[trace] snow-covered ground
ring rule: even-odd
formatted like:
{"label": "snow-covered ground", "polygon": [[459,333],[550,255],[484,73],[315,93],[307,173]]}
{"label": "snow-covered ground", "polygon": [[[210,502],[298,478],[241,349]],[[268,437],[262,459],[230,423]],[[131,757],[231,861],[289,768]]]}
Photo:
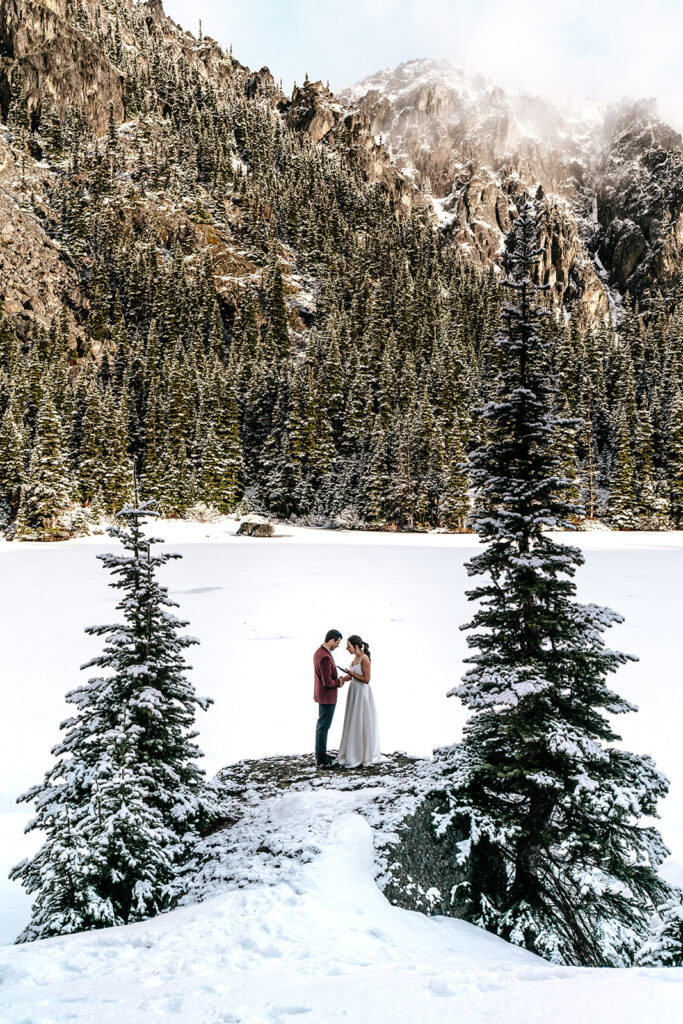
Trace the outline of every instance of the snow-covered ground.
{"label": "snow-covered ground", "polygon": [[[207,901],[140,924],[0,950],[0,1016],[5,1024],[76,1021],[91,1024],[144,1024],[159,1019],[192,1024],[285,1024],[295,1018],[315,1024],[340,1021],[350,1024],[383,1024],[504,1021],[508,1024],[575,1024],[579,1021],[603,1024],[675,1024],[683,996],[683,969],[607,971],[552,967],[533,955],[465,923],[425,916],[391,907],[374,884],[372,839],[369,825],[358,814],[346,813],[332,820],[321,855],[279,884],[234,890]],[[282,827],[327,817],[332,799],[324,792],[280,798],[278,810]]]}
{"label": "snow-covered ground", "polygon": [[[319,856],[276,885],[229,892],[141,925],[0,950],[0,1020],[10,1022],[145,1020],[167,1016],[184,1022],[306,1020],[391,1021],[458,1019],[468,1024],[504,1012],[507,1024],[517,1020],[673,1022],[683,1003],[683,971],[581,971],[552,967],[462,923],[422,917],[391,907],[374,885],[369,825],[325,788],[276,805],[285,831],[301,818],[317,822]],[[162,523],[154,529],[185,557],[165,567],[165,580],[202,645],[190,651],[196,688],[216,701],[198,723],[209,774],[241,758],[311,750],[316,707],[312,702],[311,654],[329,627],[359,633],[370,642],[383,749],[422,754],[459,737],[465,713],[445,692],[461,674],[466,638],[457,627],[468,618],[463,563],[477,547],[474,537],[339,533],[281,527],[277,539],[235,538],[233,521],[214,524]],[[0,943],[10,943],[27,918],[28,900],[18,887],[4,880],[10,866],[33,849],[36,839],[21,835],[30,810],[14,803],[17,794],[42,777],[67,710],[62,696],[81,679],[78,666],[99,650],[99,641],[82,633],[87,624],[111,621],[116,596],[95,554],[111,544],[95,537],[65,544],[1,544],[4,697],[0,733]],[[679,745],[683,706],[679,646],[683,613],[679,593],[683,567],[683,534],[575,534],[588,559],[579,576],[580,597],[612,605],[627,617],[609,641],[642,659],[621,669],[615,686],[642,709],[618,722],[627,747],[653,755],[673,784],[662,810],[661,829],[674,855],[664,868],[668,878],[683,883],[683,767]],[[333,747],[341,730],[344,696],[330,733]]]}

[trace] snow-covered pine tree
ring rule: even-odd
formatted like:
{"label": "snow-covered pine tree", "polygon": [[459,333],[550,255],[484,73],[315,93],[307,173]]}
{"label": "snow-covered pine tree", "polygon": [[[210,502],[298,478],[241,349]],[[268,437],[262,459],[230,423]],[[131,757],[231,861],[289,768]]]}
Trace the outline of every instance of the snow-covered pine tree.
{"label": "snow-covered pine tree", "polygon": [[24,450],[25,442],[20,418],[17,414],[12,402],[9,402],[0,421],[0,516],[11,516],[16,513],[19,503],[24,466]]}
{"label": "snow-covered pine tree", "polygon": [[323,370],[322,381],[325,398],[325,404],[329,413],[334,442],[337,447],[343,435],[344,423],[344,406],[345,402],[344,387],[344,376],[338,339],[335,333],[330,343]]}
{"label": "snow-covered pine tree", "polygon": [[69,469],[67,449],[61,421],[48,390],[44,396],[38,415],[34,439],[27,473],[22,487],[17,519],[17,537],[23,539],[50,540],[64,538],[67,534],[62,518],[71,505],[73,487]]}
{"label": "snow-covered pine tree", "polygon": [[133,482],[131,470],[131,461],[128,451],[128,436],[125,405],[123,399],[117,404],[111,391],[105,397],[102,408],[105,427],[105,448],[101,462],[103,504],[106,513],[111,515],[133,498]]}
{"label": "snow-covered pine tree", "polygon": [[611,523],[618,529],[628,529],[633,527],[635,522],[634,463],[631,447],[631,432],[625,412],[621,409],[616,422],[614,445],[614,454],[609,487],[608,512]]}
{"label": "snow-covered pine tree", "polygon": [[239,479],[233,468],[234,462],[217,432],[214,425],[210,422],[201,441],[201,459],[197,479],[197,492],[199,499],[223,513],[230,513],[234,508],[238,493]]}
{"label": "snow-covered pine tree", "polygon": [[505,282],[517,300],[502,307],[503,329],[496,342],[501,356],[494,400],[483,409],[487,440],[469,456],[469,470],[475,501],[471,522],[486,548],[467,564],[468,575],[483,579],[467,596],[480,604],[468,626],[471,668],[449,695],[458,696],[473,713],[465,727],[463,743],[439,752],[446,781],[436,828],[452,858],[457,898],[471,921],[558,963],[607,965],[630,963],[647,930],[649,918],[668,888],[655,871],[668,852],[657,830],[640,819],[656,815],[656,801],[667,792],[667,782],[650,757],[638,756],[610,745],[617,739],[608,716],[636,709],[606,686],[606,678],[629,658],[606,647],[600,634],[622,618],[610,609],[577,603],[573,575],[583,560],[580,550],[554,540],[548,530],[563,530],[576,510],[564,497],[571,483],[560,476],[547,348],[537,327],[543,314],[535,295],[534,270],[539,253],[534,207],[528,202],[522,207],[509,241],[509,274]]}
{"label": "snow-covered pine tree", "polygon": [[672,401],[666,429],[664,450],[669,482],[670,515],[674,528],[679,529],[683,526],[683,398],[677,388]]}
{"label": "snow-covered pine tree", "polygon": [[[361,484],[361,491],[363,503],[363,513],[366,519],[372,526],[380,527],[386,523],[386,513],[385,509],[390,481],[387,465],[387,442],[385,433],[382,429],[380,419],[376,418],[374,423],[368,456],[363,467],[363,476]],[[402,467],[402,475],[406,473],[405,467]],[[398,486],[403,486],[403,482],[399,482]]]}
{"label": "snow-covered pine tree", "polygon": [[105,454],[105,421],[103,416],[101,387],[93,376],[83,389],[82,400],[78,403],[80,444],[78,448],[78,486],[81,502],[87,506],[102,504],[102,465]]}
{"label": "snow-covered pine tree", "polygon": [[[393,467],[392,473],[387,474],[388,492],[385,510],[380,510],[380,517],[388,512],[390,519],[402,528],[412,529],[414,525],[415,495],[415,483],[413,476],[410,424],[404,422],[398,415],[388,426],[388,442],[384,442],[384,460],[382,464],[386,470],[388,464],[387,447]],[[368,497],[372,498],[372,488],[376,487],[378,493],[382,482],[367,476]],[[379,437],[383,435],[385,430],[383,426],[380,412],[377,416],[375,429]],[[380,462],[376,462],[376,468],[380,469]]]}
{"label": "snow-covered pine tree", "polygon": [[169,610],[176,606],[156,577],[158,569],[179,554],[169,553],[152,554],[152,545],[160,540],[143,534],[143,519],[156,515],[148,501],[137,507],[125,506],[119,514],[121,523],[107,531],[123,544],[124,552],[98,555],[115,579],[110,585],[123,593],[117,608],[123,613],[123,623],[89,627],[87,633],[106,637],[103,653],[84,665],[104,671],[67,695],[67,701],[76,707],[76,714],[62,723],[65,736],[53,750],[56,760],[41,782],[18,799],[36,802],[37,813],[27,830],[40,829],[47,837],[37,855],[18,864],[10,874],[35,896],[30,922],[16,941],[30,941],[48,936],[138,921],[171,907],[175,882],[189,859],[199,830],[217,813],[215,797],[196,761],[202,755],[195,742],[195,711],[207,708],[212,701],[197,696],[187,676],[183,651],[198,640],[178,633],[186,624]]}
{"label": "snow-covered pine tree", "polygon": [[446,437],[446,467],[444,489],[441,501],[441,515],[443,524],[453,531],[464,532],[469,514],[468,478],[464,468],[465,456],[464,446],[459,435],[459,429],[456,425]]}
{"label": "snow-covered pine tree", "polygon": [[270,268],[266,291],[266,326],[265,339],[267,348],[282,358],[287,358],[290,353],[290,342],[287,310],[282,273],[279,262],[273,262]]}
{"label": "snow-covered pine tree", "polygon": [[637,962],[640,966],[653,967],[683,967],[683,891],[675,888],[669,898],[657,910],[657,914],[653,917],[649,936],[637,955]]}

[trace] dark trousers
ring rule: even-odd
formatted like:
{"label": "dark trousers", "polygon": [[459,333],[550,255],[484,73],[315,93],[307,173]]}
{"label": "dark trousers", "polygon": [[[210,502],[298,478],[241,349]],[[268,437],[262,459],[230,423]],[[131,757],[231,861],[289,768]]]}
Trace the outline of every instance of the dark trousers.
{"label": "dark trousers", "polygon": [[316,729],[315,752],[315,756],[317,764],[324,764],[327,759],[327,742],[328,732],[332,722],[336,704],[319,704],[319,714]]}

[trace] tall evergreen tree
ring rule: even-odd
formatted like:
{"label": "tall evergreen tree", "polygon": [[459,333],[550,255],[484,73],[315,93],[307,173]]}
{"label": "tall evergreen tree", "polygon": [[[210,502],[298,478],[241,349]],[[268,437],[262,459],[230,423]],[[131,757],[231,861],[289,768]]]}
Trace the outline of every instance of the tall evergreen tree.
{"label": "tall evergreen tree", "polygon": [[63,517],[71,505],[73,487],[69,469],[68,454],[61,423],[50,394],[46,393],[38,415],[29,465],[22,491],[17,519],[17,536],[22,539],[58,539],[65,535]]}
{"label": "tall evergreen tree", "polygon": [[15,517],[18,509],[24,470],[24,461],[25,443],[20,421],[15,413],[13,403],[9,402],[0,422],[0,510],[4,511],[9,518]]}
{"label": "tall evergreen tree", "polygon": [[234,390],[229,382],[221,377],[219,392],[215,397],[218,404],[211,410],[207,420],[200,421],[201,437],[199,441],[199,467],[197,477],[197,497],[225,514],[233,511],[240,493],[240,481],[243,464],[239,428],[239,418]]}
{"label": "tall evergreen tree", "polygon": [[608,514],[613,525],[621,529],[634,527],[636,507],[634,475],[635,471],[630,439],[632,435],[630,431],[626,414],[621,409],[617,418],[614,445],[614,454],[609,483]]}
{"label": "tall evergreen tree", "polygon": [[465,726],[463,742],[442,754],[446,779],[442,810],[434,820],[461,872],[453,884],[465,881],[467,918],[556,962],[605,965],[630,963],[646,932],[652,911],[668,888],[655,871],[668,852],[656,829],[640,820],[656,814],[656,800],[667,792],[667,783],[650,758],[620,750],[608,716],[636,709],[606,686],[606,677],[627,660],[627,656],[606,648],[600,634],[621,617],[609,609],[577,603],[572,577],[584,558],[578,549],[556,542],[547,531],[564,529],[575,508],[564,496],[570,484],[559,472],[548,347],[539,328],[542,315],[533,281],[539,254],[534,209],[525,203],[509,237],[507,286],[517,301],[503,306],[503,329],[497,341],[501,359],[494,400],[485,407],[486,442],[470,454],[469,468],[476,501],[471,521],[486,548],[466,565],[470,576],[484,578],[467,596],[480,604],[468,626],[471,668],[452,692],[474,713]]}
{"label": "tall evergreen tree", "polygon": [[442,523],[450,529],[460,532],[464,531],[469,517],[470,507],[468,488],[468,479],[465,467],[465,451],[459,435],[458,428],[456,427],[446,436],[446,464],[444,488],[440,508]]}
{"label": "tall evergreen tree", "polygon": [[283,358],[289,357],[291,344],[289,334],[289,330],[287,308],[284,295],[284,286],[281,268],[278,262],[274,262],[270,269],[266,292],[266,330],[265,339],[267,347],[275,354]]}
{"label": "tall evergreen tree", "polygon": [[105,450],[102,462],[102,490],[104,511],[112,515],[132,498],[133,488],[132,462],[128,450],[128,435],[125,396],[117,405],[111,391],[103,403],[103,413],[106,426],[106,437]]}
{"label": "tall evergreen tree", "polygon": [[372,526],[382,526],[386,521],[386,507],[390,481],[387,460],[387,441],[380,420],[376,417],[372,433],[369,452],[363,468],[362,488],[363,500],[363,514]]}
{"label": "tall evergreen tree", "polygon": [[99,507],[102,501],[102,475],[105,452],[105,426],[103,414],[101,389],[95,378],[85,381],[84,396],[77,406],[77,423],[74,423],[74,434],[78,434],[78,450],[77,455],[78,471],[77,475],[81,502],[87,506],[95,504]]}
{"label": "tall evergreen tree", "polygon": [[669,483],[670,511],[671,521],[676,529],[683,527],[683,398],[678,390],[673,398],[667,426],[665,452]]}

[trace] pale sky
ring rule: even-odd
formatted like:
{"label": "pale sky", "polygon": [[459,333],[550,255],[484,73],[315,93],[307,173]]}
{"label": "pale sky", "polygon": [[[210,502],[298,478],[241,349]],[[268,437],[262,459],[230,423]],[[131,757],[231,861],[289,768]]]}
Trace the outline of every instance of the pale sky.
{"label": "pale sky", "polygon": [[307,71],[311,79],[329,80],[333,89],[348,85],[384,67],[418,57],[443,57],[483,72],[506,87],[542,93],[587,96],[608,99],[657,97],[660,113],[681,130],[683,126],[683,0],[519,0],[262,0],[163,0],[166,12],[196,36],[200,17],[205,31],[226,48],[232,43],[234,56],[254,70],[266,64],[288,93]]}

